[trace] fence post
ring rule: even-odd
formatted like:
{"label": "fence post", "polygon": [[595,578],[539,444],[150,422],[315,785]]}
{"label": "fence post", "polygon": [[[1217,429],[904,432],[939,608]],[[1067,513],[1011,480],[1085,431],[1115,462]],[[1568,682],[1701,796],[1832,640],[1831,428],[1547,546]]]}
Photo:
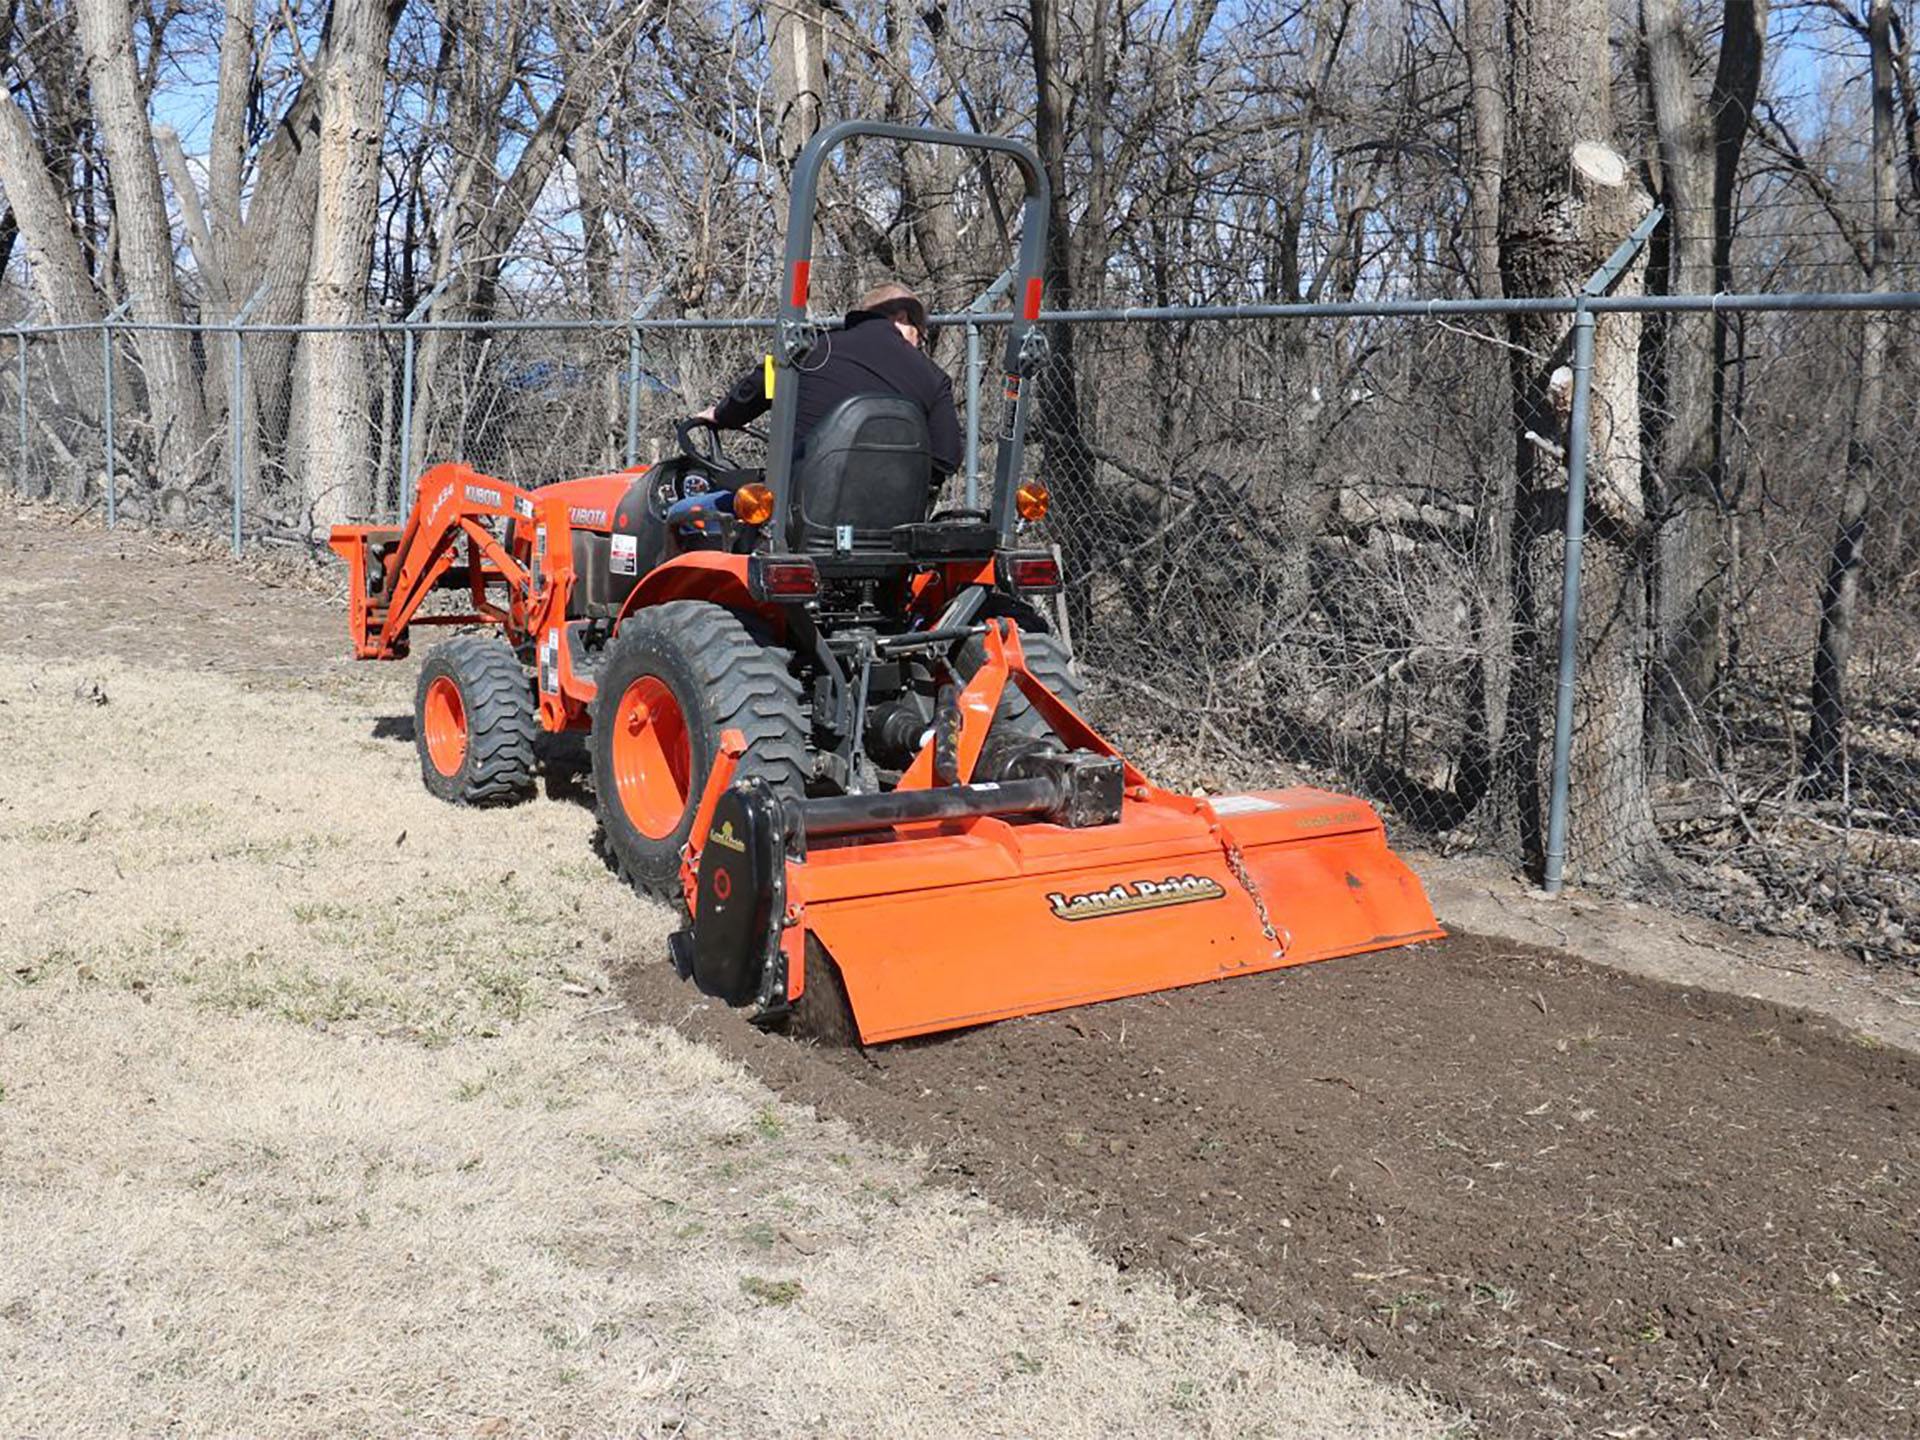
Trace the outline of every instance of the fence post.
{"label": "fence post", "polygon": [[628,323],[627,401],[625,440],[625,466],[630,470],[639,464],[639,435],[641,396],[641,369],[642,351],[640,322],[651,317],[652,312],[666,293],[666,286],[664,282],[653,287],[630,315]]}
{"label": "fence post", "polygon": [[638,462],[640,391],[640,333],[636,320],[630,319],[628,325],[627,394],[625,433],[625,467],[631,470]]}
{"label": "fence post", "polygon": [[17,490],[23,496],[27,493],[29,424],[27,391],[28,377],[28,340],[25,330],[15,331],[18,342],[18,451]]}
{"label": "fence post", "polygon": [[109,529],[117,527],[117,473],[115,460],[116,444],[115,373],[113,342],[113,323],[126,313],[133,302],[132,297],[127,297],[102,320],[103,404],[103,446],[106,522]]}
{"label": "fence post", "polygon": [[1581,581],[1580,564],[1584,541],[1595,321],[1590,302],[1607,294],[1633,261],[1664,217],[1664,209],[1656,204],[1587,281],[1576,300],[1572,334],[1573,387],[1568,426],[1564,567],[1559,633],[1548,822],[1542,881],[1543,891],[1552,896],[1562,890],[1567,849],[1571,746],[1578,661],[1577,648]]}
{"label": "fence post", "polygon": [[[983,365],[980,330],[977,321],[969,317],[966,322],[967,359],[966,390],[968,416],[965,437],[965,504],[968,509],[978,508],[979,434],[979,415]],[[1016,275],[1016,266],[1009,266],[967,306],[968,317],[984,313],[1009,290]]]}
{"label": "fence post", "polygon": [[237,322],[232,330],[233,351],[232,384],[230,399],[231,438],[232,548],[236,558],[242,554],[244,471],[243,446],[246,420],[245,407],[244,335]]}
{"label": "fence post", "polygon": [[102,368],[103,390],[102,431],[106,523],[109,530],[117,527],[117,480],[115,462],[115,411],[113,343],[111,317],[102,322]]}
{"label": "fence post", "polygon": [[397,508],[396,523],[403,524],[409,508],[412,471],[412,433],[413,421],[416,331],[409,322],[403,329],[403,365],[401,411],[401,447],[399,471],[400,482],[396,502]]}
{"label": "fence post", "polygon": [[264,280],[230,321],[233,347],[232,389],[229,404],[231,423],[230,431],[232,510],[232,548],[236,558],[243,553],[244,443],[246,418],[243,326],[256,304],[266,293],[269,283]]}
{"label": "fence post", "polygon": [[1544,861],[1543,891],[1556,895],[1563,886],[1567,841],[1571,743],[1574,721],[1581,558],[1584,539],[1595,315],[1586,307],[1584,295],[1573,320],[1572,355],[1573,387],[1569,420],[1563,585],[1561,601],[1548,828]]}
{"label": "fence post", "polygon": [[977,509],[979,446],[979,410],[981,379],[981,341],[978,323],[970,319],[966,326],[966,383],[967,417],[965,439],[965,506],[969,509]]}

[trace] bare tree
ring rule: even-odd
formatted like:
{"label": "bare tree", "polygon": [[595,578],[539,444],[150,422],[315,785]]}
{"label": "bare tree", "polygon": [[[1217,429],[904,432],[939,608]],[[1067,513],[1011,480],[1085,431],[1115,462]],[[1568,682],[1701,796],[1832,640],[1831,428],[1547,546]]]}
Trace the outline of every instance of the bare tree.
{"label": "bare tree", "polygon": [[[36,145],[27,119],[12,96],[0,94],[0,178],[30,270],[33,286],[39,296],[45,319],[56,324],[83,324],[100,319],[103,312],[85,255],[71,226],[67,204]],[[92,336],[68,331],[57,336],[56,345],[67,386],[87,414],[97,412],[101,386]]]}
{"label": "bare tree", "polygon": [[[305,288],[304,321],[322,327],[356,322],[364,313],[375,223],[390,22],[385,0],[333,0],[321,77],[318,176],[311,257]],[[306,494],[315,526],[347,520],[366,500],[367,415],[368,385],[362,337],[322,329],[306,336],[301,347],[306,449]]]}
{"label": "bare tree", "polygon": [[826,22],[827,5],[821,0],[772,0],[768,7],[772,99],[776,129],[777,154],[782,174],[789,169],[805,143],[821,126],[827,89]]}
{"label": "bare tree", "polygon": [[[1844,796],[1848,786],[1846,676],[1852,651],[1869,506],[1877,483],[1887,437],[1889,312],[1875,309],[1862,315],[1859,376],[1851,415],[1842,501],[1821,591],[1821,616],[1812,672],[1810,724],[1801,766],[1805,791],[1817,797]],[[1867,287],[1878,294],[1890,292],[1896,251],[1892,0],[1869,0],[1862,32],[1868,44],[1872,127],[1869,166],[1872,195],[1872,228],[1867,267]]]}
{"label": "bare tree", "polygon": [[[170,226],[163,196],[145,90],[136,65],[130,10],[121,0],[77,0],[76,9],[91,91],[111,175],[120,268],[136,320],[157,326],[179,326],[184,318]],[[205,413],[193,363],[190,336],[176,329],[143,329],[137,335],[149,405],[159,431],[159,480],[163,484],[188,489],[205,473],[209,457]]]}
{"label": "bare tree", "polygon": [[[1655,865],[1662,851],[1652,812],[1642,744],[1645,605],[1638,439],[1637,326],[1629,316],[1607,316],[1595,326],[1584,605],[1570,793],[1584,821],[1574,828],[1570,869],[1589,878],[1620,879]],[[1576,291],[1644,214],[1649,202],[1613,145],[1615,132],[1609,92],[1607,11],[1604,0],[1508,0],[1506,65],[1508,135],[1528,137],[1524,145],[1509,144],[1502,189],[1501,260],[1507,294],[1565,294]],[[1526,738],[1517,788],[1523,842],[1536,859],[1543,851],[1553,691],[1554,618],[1565,554],[1560,522],[1567,501],[1563,463],[1535,437],[1566,436],[1572,377],[1568,322],[1565,316],[1517,315],[1509,318],[1518,482],[1513,553],[1514,621],[1518,646],[1511,695],[1513,734]]]}
{"label": "bare tree", "polygon": [[[1724,471],[1725,316],[1675,312],[1648,325],[1648,489],[1659,536],[1654,558],[1654,682],[1656,701],[1649,718],[1655,771],[1679,778],[1705,772],[1718,741],[1710,728],[1725,644],[1727,582],[1733,563],[1732,517]],[[1656,289],[1675,295],[1703,294],[1730,284],[1733,193],[1759,73],[1765,25],[1766,1],[1733,0],[1726,6],[1719,56],[1710,89],[1703,97],[1695,81],[1696,47],[1679,0],[1642,0],[1640,19],[1665,221],[1654,264]]]}

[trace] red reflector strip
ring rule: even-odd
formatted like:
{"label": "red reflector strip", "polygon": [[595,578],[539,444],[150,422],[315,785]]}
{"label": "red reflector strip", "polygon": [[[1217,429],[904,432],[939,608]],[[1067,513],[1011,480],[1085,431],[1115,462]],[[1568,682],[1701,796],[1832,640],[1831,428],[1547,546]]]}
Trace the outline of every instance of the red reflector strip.
{"label": "red reflector strip", "polygon": [[1017,557],[1010,561],[1008,567],[1008,580],[1014,589],[1058,589],[1061,583],[1059,568],[1052,556]]}
{"label": "red reflector strip", "polygon": [[818,592],[818,572],[810,562],[768,562],[761,570],[762,585],[767,596],[810,596]]}
{"label": "red reflector strip", "polygon": [[790,303],[797,308],[805,308],[809,291],[810,260],[801,260],[794,263],[791,280]]}
{"label": "red reflector strip", "polygon": [[1036,320],[1040,314],[1043,289],[1043,278],[1036,276],[1029,278],[1026,285],[1023,312],[1024,318],[1029,321]]}

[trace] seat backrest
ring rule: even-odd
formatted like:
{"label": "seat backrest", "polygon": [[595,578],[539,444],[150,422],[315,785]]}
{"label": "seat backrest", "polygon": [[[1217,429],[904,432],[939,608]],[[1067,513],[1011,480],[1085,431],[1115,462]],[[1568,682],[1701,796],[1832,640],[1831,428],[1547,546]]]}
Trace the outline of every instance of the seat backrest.
{"label": "seat backrest", "polygon": [[[894,527],[925,520],[932,493],[932,469],[927,417],[917,402],[899,395],[872,394],[851,396],[837,404],[806,437],[804,456],[795,468],[790,542],[801,554],[868,553],[892,549]],[[851,547],[842,545],[843,528],[850,528]]]}

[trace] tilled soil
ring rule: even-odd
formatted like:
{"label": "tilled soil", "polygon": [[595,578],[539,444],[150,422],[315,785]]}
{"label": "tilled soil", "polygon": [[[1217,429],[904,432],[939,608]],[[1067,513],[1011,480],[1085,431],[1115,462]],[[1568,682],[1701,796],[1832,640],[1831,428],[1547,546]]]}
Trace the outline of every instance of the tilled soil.
{"label": "tilled soil", "polygon": [[1875,1046],[1794,1010],[1681,989],[1466,935],[1431,945],[1045,1016],[865,1052],[824,1049],[754,1032],[742,1015],[709,1005],[650,956],[624,973],[633,1006],[719,1044],[784,1091],[900,1144],[928,1147],[943,1174],[1027,1212],[1068,1218],[1123,1264],[1158,1267],[1303,1341],[1335,1343],[1376,1375],[1422,1385],[1471,1411],[1485,1434],[1885,1436],[1920,1432],[1920,1348],[1911,1293],[1919,1277],[1920,1058]]}

